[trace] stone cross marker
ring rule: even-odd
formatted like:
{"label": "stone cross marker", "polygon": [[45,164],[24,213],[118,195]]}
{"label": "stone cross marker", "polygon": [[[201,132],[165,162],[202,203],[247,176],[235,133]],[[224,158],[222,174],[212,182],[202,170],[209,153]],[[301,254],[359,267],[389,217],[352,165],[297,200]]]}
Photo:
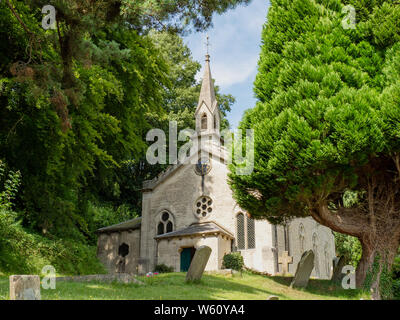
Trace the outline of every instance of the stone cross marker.
{"label": "stone cross marker", "polygon": [[304,252],[297,266],[296,272],[291,284],[290,287],[294,287],[303,288],[307,287],[310,276],[314,267],[314,254],[312,250],[307,250],[309,251]]}
{"label": "stone cross marker", "polygon": [[282,264],[282,274],[284,275],[288,273],[289,266],[288,265],[293,263],[293,257],[292,257],[288,255],[288,251],[284,251],[282,254],[282,256],[278,258],[278,263],[281,264]]}
{"label": "stone cross marker", "polygon": [[202,246],[197,249],[189,268],[189,269],[186,276],[186,281],[199,281],[201,278],[203,274],[208,261],[211,254],[212,250],[210,247],[206,246]]}
{"label": "stone cross marker", "polygon": [[37,275],[13,275],[9,277],[10,283],[10,300],[41,300],[40,287],[40,277]]}

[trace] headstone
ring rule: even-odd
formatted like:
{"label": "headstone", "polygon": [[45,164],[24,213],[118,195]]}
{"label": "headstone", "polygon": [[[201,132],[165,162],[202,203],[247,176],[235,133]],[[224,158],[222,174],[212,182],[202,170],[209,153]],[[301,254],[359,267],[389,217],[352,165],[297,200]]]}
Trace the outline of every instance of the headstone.
{"label": "headstone", "polygon": [[37,275],[13,275],[9,277],[10,285],[10,300],[41,300],[40,287],[40,277]]}
{"label": "headstone", "polygon": [[202,246],[197,249],[189,268],[189,269],[186,276],[186,281],[199,281],[201,278],[203,274],[208,261],[212,250],[210,247],[206,246]]}
{"label": "headstone", "polygon": [[342,272],[343,267],[346,265],[346,260],[343,255],[338,259],[338,261],[334,268],[332,278],[331,280],[336,283],[341,283],[342,280],[345,275]]}
{"label": "headstone", "polygon": [[296,272],[294,278],[291,283],[290,287],[296,287],[303,288],[307,287],[310,276],[314,267],[314,254],[312,250],[307,250],[309,251],[304,252],[297,266]]}
{"label": "headstone", "polygon": [[292,263],[293,263],[293,257],[289,256],[288,251],[283,251],[281,258],[280,256],[277,263],[282,264],[282,274],[284,275],[288,273],[289,266],[288,265]]}
{"label": "headstone", "polygon": [[269,300],[279,300],[279,297],[277,296],[272,296],[274,295],[270,296],[266,299]]}

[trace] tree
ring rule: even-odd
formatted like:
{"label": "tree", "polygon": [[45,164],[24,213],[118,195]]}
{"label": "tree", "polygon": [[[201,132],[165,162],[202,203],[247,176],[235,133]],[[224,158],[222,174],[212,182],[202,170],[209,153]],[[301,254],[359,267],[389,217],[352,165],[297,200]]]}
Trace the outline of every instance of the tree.
{"label": "tree", "polygon": [[[118,170],[126,161],[140,159],[146,147],[143,136],[152,125],[148,120],[147,114],[163,112],[164,89],[170,86],[167,67],[153,43],[146,35],[151,28],[164,29],[182,33],[192,30],[201,30],[210,26],[212,13],[221,13],[248,0],[202,1],[105,0],[93,1],[59,0],[5,0],[0,2],[0,61],[0,154],[15,171],[20,170],[23,177],[21,195],[18,200],[18,210],[22,211],[25,226],[55,235],[81,237],[82,232],[87,235],[89,215],[86,208],[89,200],[107,198],[108,193],[118,194]],[[42,8],[46,5],[52,5],[56,10],[56,30],[46,30],[42,29]]]}
{"label": "tree", "polygon": [[[390,293],[384,287],[400,242],[400,42],[400,6],[392,1],[360,0],[345,1],[333,0],[272,0],[262,37],[263,44],[259,62],[259,70],[255,83],[255,90],[258,100],[256,107],[247,112],[241,124],[242,128],[253,128],[255,132],[255,162],[253,174],[246,176],[234,175],[235,164],[231,166],[230,182],[238,203],[256,218],[266,218],[275,223],[281,223],[295,217],[311,216],[318,222],[337,232],[357,237],[362,244],[362,257],[357,269],[356,280],[358,286],[364,285],[373,288],[375,298],[389,297]],[[355,29],[344,29],[341,21],[347,17],[342,14],[342,8],[349,3],[356,8],[357,24]],[[358,199],[348,206],[344,204],[344,198],[349,191]]]}

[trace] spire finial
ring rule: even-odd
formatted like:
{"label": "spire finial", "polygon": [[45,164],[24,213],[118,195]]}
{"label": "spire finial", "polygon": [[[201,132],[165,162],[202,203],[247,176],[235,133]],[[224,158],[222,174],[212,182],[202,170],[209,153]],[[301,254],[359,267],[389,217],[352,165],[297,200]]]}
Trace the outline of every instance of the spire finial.
{"label": "spire finial", "polygon": [[207,33],[206,38],[206,61],[210,62],[208,61],[210,61],[209,49],[210,45],[209,40],[209,36]]}

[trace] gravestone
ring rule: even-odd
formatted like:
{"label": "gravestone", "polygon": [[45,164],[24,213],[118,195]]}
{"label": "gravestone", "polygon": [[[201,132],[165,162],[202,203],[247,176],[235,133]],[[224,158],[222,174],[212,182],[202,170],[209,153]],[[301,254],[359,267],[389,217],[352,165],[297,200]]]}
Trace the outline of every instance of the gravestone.
{"label": "gravestone", "polygon": [[10,285],[10,300],[41,300],[40,287],[40,277],[37,275],[13,275],[9,277]]}
{"label": "gravestone", "polygon": [[199,281],[201,278],[203,274],[208,261],[211,254],[212,250],[210,247],[206,246],[202,246],[197,249],[192,261],[191,262],[189,269],[186,276],[186,281]]}
{"label": "gravestone", "polygon": [[288,273],[289,268],[289,264],[292,264],[293,262],[293,257],[289,256],[288,251],[283,251],[282,256],[278,258],[278,263],[281,264],[282,264],[282,274],[285,275]]}
{"label": "gravestone", "polygon": [[314,267],[314,254],[312,250],[307,250],[309,251],[304,252],[297,266],[296,272],[294,278],[291,283],[290,287],[296,287],[303,288],[307,287],[308,282],[311,274]]}
{"label": "gravestone", "polygon": [[345,275],[342,272],[343,267],[346,265],[346,261],[343,255],[338,259],[338,261],[334,268],[332,278],[331,280],[336,283],[341,283],[342,280]]}

